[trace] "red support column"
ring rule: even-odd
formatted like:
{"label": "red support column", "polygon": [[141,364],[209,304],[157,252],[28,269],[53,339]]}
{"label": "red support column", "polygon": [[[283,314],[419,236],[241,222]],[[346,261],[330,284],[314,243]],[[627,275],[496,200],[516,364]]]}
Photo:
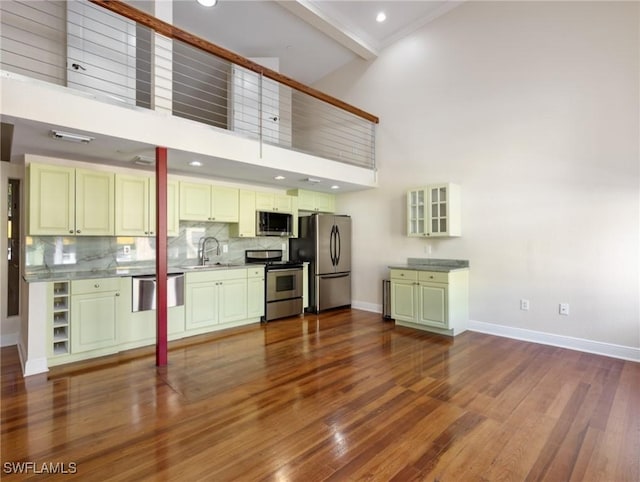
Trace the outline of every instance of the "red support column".
{"label": "red support column", "polygon": [[157,293],[156,292],[157,321],[156,366],[166,366],[168,361],[168,349],[167,322],[168,318],[167,297],[167,147],[156,147],[156,271]]}

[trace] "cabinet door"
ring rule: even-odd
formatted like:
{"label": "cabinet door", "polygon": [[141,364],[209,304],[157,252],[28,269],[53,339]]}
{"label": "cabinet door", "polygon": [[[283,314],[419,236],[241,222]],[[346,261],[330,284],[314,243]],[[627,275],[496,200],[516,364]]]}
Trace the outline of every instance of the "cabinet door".
{"label": "cabinet door", "polygon": [[198,283],[188,284],[186,288],[185,307],[186,311],[185,320],[187,330],[214,325],[219,323],[219,282],[206,282],[204,283]]}
{"label": "cabinet door", "polygon": [[220,322],[225,323],[235,321],[243,320],[247,318],[247,278],[233,280],[224,280],[220,285]]}
{"label": "cabinet door", "polygon": [[275,194],[273,197],[273,210],[280,212],[284,212],[291,213],[293,209],[292,206],[292,197],[287,195]]}
{"label": "cabinet door", "polygon": [[118,299],[117,292],[103,292],[72,296],[71,325],[71,343],[72,353],[79,353],[91,350],[110,347],[117,345],[117,303]]}
{"label": "cabinet door", "polygon": [[198,184],[194,183],[180,182],[179,185],[180,194],[179,213],[180,220],[205,221],[211,220],[211,186],[207,184]]}
{"label": "cabinet door", "polygon": [[414,322],[417,320],[417,307],[416,286],[413,281],[399,281],[391,280],[391,298],[392,318],[403,321]]}
{"label": "cabinet door", "polygon": [[448,235],[449,228],[448,224],[449,218],[449,193],[446,185],[439,186],[433,186],[429,187],[429,202],[428,206],[429,214],[429,220],[428,233],[432,236],[444,236]]}
{"label": "cabinet door", "polygon": [[[169,180],[167,184],[167,236],[171,237],[175,236],[179,236],[179,214],[178,209],[179,203],[178,186],[178,182]],[[155,235],[156,229],[156,198],[155,179],[151,178],[149,186],[149,235]]]}
{"label": "cabinet door", "polygon": [[248,296],[247,309],[247,318],[256,318],[264,315],[265,303],[265,283],[263,275],[262,277],[248,278],[247,287]]}
{"label": "cabinet door", "polygon": [[419,283],[419,310],[418,323],[443,328],[448,328],[447,319],[447,291],[448,285],[442,285]]}
{"label": "cabinet door", "polygon": [[273,193],[257,192],[255,194],[255,209],[259,211],[269,211],[273,210],[274,206],[274,197]]}
{"label": "cabinet door", "polygon": [[407,192],[407,232],[408,236],[424,236],[426,232],[425,203],[426,192],[422,189],[418,189]]}
{"label": "cabinet door", "polygon": [[150,215],[150,194],[149,190],[150,184],[150,178],[141,176],[130,176],[117,174],[116,179],[116,236],[148,236],[150,229],[149,225]]}
{"label": "cabinet door", "polygon": [[235,188],[231,188],[218,186],[212,186],[211,205],[211,221],[222,222],[237,223],[239,219],[239,190]]}
{"label": "cabinet door", "polygon": [[256,233],[256,193],[252,191],[240,190],[239,193],[239,216],[238,223],[230,227],[230,235],[236,237],[255,237]]}
{"label": "cabinet door", "polygon": [[297,190],[298,205],[298,209],[305,211],[316,211],[316,202],[315,195],[313,191],[301,190]]}
{"label": "cabinet door", "polygon": [[115,177],[113,173],[76,169],[76,181],[75,185],[76,199],[76,234],[83,235],[113,236],[115,232]]}
{"label": "cabinet door", "polygon": [[316,202],[315,203],[316,211],[328,213],[333,213],[335,209],[335,198],[333,195],[324,193],[315,193],[315,198]]}
{"label": "cabinet door", "polygon": [[71,168],[33,164],[29,165],[29,235],[67,235],[75,233],[75,169]]}

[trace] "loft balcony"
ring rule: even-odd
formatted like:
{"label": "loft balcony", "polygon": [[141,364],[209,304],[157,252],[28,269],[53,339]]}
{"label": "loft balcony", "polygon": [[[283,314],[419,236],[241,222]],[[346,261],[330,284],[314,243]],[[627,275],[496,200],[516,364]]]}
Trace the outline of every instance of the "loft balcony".
{"label": "loft balcony", "polygon": [[[34,2],[7,0],[0,2],[1,21],[2,122],[14,125],[14,151],[79,159],[130,166],[134,160],[152,156],[154,146],[169,147],[170,171],[194,173],[187,163],[196,158],[203,161],[202,175],[263,183],[278,173],[299,180],[306,177],[339,182],[348,191],[376,186],[375,129],[378,118],[278,73],[278,58],[246,59],[161,21],[122,2],[76,0],[65,2]],[[96,137],[90,146],[62,146],[47,135],[52,129],[71,130]]]}

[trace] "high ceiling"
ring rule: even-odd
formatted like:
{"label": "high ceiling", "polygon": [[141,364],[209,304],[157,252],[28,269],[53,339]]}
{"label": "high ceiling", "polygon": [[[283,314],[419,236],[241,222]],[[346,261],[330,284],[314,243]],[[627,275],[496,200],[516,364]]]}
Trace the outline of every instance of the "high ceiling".
{"label": "high ceiling", "polygon": [[[203,7],[194,0],[182,0],[173,3],[173,24],[241,55],[251,58],[268,57],[279,57],[281,73],[307,84],[311,84],[352,60],[357,58],[374,59],[382,49],[458,5],[461,1],[441,0],[403,1],[379,1],[289,0],[269,1],[221,0],[214,8]],[[375,16],[380,12],[384,12],[387,18],[385,22],[378,23]]]}

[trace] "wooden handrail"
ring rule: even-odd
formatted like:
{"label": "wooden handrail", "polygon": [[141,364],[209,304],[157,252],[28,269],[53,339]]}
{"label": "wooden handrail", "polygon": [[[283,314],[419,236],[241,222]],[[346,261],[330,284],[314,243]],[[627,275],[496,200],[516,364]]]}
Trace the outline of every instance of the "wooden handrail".
{"label": "wooden handrail", "polygon": [[161,20],[119,0],[89,0],[90,2],[103,7],[111,11],[145,26],[167,37],[178,40],[259,74],[346,111],[378,125],[379,118],[353,106],[270,69],[260,65],[246,58],[212,43]]}

